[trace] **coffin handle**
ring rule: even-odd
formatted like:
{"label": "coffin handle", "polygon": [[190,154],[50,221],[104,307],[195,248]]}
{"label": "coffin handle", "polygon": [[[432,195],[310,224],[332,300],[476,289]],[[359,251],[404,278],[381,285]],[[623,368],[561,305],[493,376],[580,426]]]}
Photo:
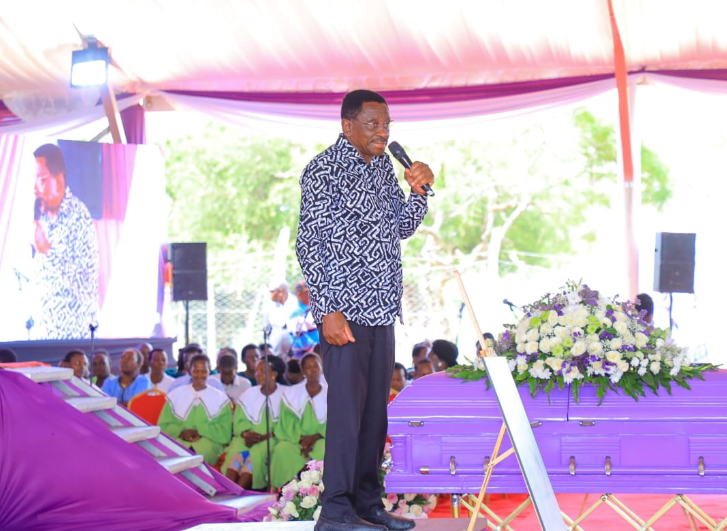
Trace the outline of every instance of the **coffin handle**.
{"label": "coffin handle", "polygon": [[455,456],[451,456],[450,459],[450,465],[449,463],[450,473],[451,475],[455,475],[457,466],[456,465],[456,461]]}
{"label": "coffin handle", "polygon": [[699,476],[704,476],[705,474],[705,468],[704,457],[700,455],[699,459],[698,468]]}
{"label": "coffin handle", "polygon": [[606,476],[610,476],[611,474],[611,458],[610,456],[606,456],[605,463],[605,474]]}
{"label": "coffin handle", "polygon": [[576,474],[576,461],[574,456],[570,456],[569,467],[569,472],[571,476],[575,476]]}

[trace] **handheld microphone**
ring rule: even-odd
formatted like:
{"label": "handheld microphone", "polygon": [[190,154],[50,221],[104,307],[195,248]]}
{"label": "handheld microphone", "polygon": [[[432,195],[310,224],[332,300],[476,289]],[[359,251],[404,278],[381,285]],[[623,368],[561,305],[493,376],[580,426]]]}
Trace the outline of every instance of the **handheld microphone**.
{"label": "handheld microphone", "polygon": [[[406,169],[410,169],[412,165],[412,162],[401,145],[397,142],[394,141],[389,143],[388,147],[390,152]],[[425,184],[421,187],[426,193],[426,195],[431,197],[435,195],[429,184]]]}
{"label": "handheld microphone", "polygon": [[508,300],[507,299],[503,299],[503,304],[505,304],[509,306],[511,310],[514,308],[519,308],[519,307]]}
{"label": "handheld microphone", "polygon": [[[36,197],[34,205],[34,220],[37,226],[40,220],[42,212],[42,205],[40,197]],[[35,257],[37,251],[35,245],[31,244],[31,258]]]}

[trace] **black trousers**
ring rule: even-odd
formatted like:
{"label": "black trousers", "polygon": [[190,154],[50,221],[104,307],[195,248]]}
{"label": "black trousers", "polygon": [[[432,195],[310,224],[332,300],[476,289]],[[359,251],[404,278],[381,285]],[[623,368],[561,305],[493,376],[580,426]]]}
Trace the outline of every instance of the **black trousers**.
{"label": "black trousers", "polygon": [[322,496],[322,517],[341,522],[346,516],[370,514],[383,507],[381,496],[383,490],[379,480],[379,473],[388,426],[387,405],[395,358],[394,325],[378,326],[364,326],[349,322],[355,341],[340,347],[327,344],[319,324],[324,373],[328,386],[327,402],[328,406],[323,477],[324,489]]}

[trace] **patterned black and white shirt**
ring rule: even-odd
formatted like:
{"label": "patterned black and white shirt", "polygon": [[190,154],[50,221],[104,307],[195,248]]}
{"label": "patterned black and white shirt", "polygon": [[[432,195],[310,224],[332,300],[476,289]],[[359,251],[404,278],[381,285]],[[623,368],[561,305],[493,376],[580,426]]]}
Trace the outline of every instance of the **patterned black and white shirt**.
{"label": "patterned black and white shirt", "polygon": [[87,207],[67,189],[56,216],[52,219],[46,214],[41,214],[40,223],[50,246],[47,254],[36,253],[36,276],[42,311],[39,339],[77,339],[90,337],[89,325],[96,321],[99,305],[99,254],[97,234]]}
{"label": "patterned black and white shirt", "polygon": [[427,212],[427,198],[411,192],[408,201],[399,186],[389,155],[373,157],[369,166],[342,133],[335,144],[314,158],[304,170],[300,179],[302,193],[300,219],[296,248],[298,259],[309,288],[312,314],[315,321],[321,324],[323,316],[335,311],[341,311],[346,319],[365,326],[390,325],[400,316],[403,287],[400,240],[412,236]]}

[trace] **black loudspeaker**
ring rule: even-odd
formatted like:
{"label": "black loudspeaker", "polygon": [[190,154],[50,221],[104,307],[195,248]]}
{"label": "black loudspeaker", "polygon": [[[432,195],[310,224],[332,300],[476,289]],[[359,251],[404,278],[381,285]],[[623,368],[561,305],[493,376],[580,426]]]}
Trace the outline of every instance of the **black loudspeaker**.
{"label": "black loudspeaker", "polygon": [[171,243],[171,254],[170,259],[175,270],[192,270],[201,271],[207,269],[206,258],[206,243]]}
{"label": "black loudspeaker", "polygon": [[172,266],[172,300],[177,301],[208,300],[207,287],[206,243],[172,243],[170,255]]}
{"label": "black loudspeaker", "polygon": [[690,233],[656,233],[655,258],[654,291],[669,293],[694,293],[695,254],[695,246],[696,234]]}

